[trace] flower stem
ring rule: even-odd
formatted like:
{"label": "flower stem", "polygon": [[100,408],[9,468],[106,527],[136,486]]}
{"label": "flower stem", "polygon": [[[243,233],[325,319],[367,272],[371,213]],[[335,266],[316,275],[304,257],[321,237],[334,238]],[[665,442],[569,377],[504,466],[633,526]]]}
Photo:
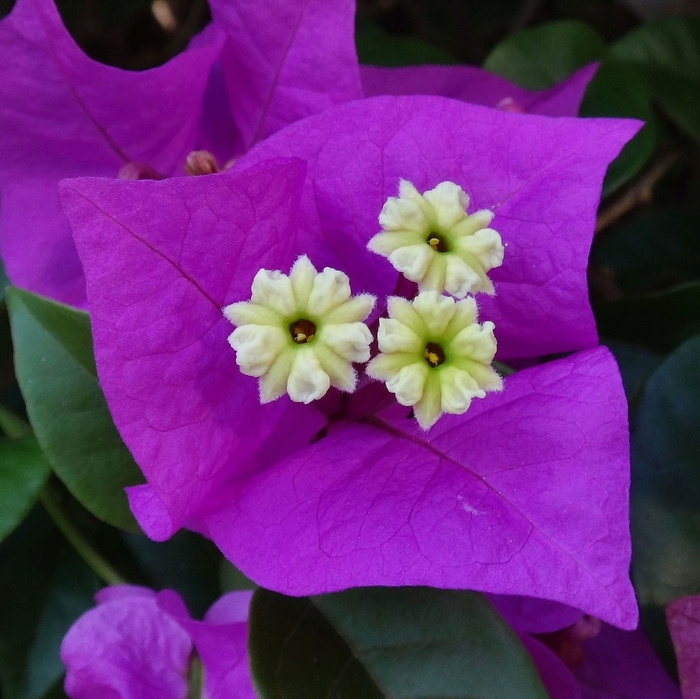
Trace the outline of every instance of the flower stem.
{"label": "flower stem", "polygon": [[127,584],[126,580],[96,551],[62,509],[54,491],[48,483],[41,492],[39,498],[42,504],[56,526],[78,553],[96,574],[100,578],[108,585],[120,585]]}
{"label": "flower stem", "polygon": [[8,438],[15,439],[25,436],[29,431],[29,426],[27,423],[4,406],[0,404],[0,427],[5,433]]}
{"label": "flower stem", "polygon": [[200,658],[195,654],[193,654],[190,660],[188,672],[188,686],[187,699],[202,699],[203,694],[204,676],[204,669]]}

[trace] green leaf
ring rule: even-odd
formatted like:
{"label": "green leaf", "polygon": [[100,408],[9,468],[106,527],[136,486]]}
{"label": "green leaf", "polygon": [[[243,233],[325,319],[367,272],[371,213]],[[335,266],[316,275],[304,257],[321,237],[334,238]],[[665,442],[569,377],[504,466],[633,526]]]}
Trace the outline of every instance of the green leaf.
{"label": "green leaf", "polygon": [[685,343],[669,356],[648,381],[631,425],[632,463],[631,517],[633,540],[633,578],[640,603],[663,605],[679,595],[700,593],[700,433],[698,429],[700,422],[700,335]]}
{"label": "green leaf", "polygon": [[626,144],[622,151],[609,167],[604,184],[604,193],[609,194],[637,174],[649,159],[653,153],[658,141],[658,122],[651,105],[652,94],[640,72],[636,68],[609,56],[603,60],[598,70],[588,86],[580,110],[580,116],[608,116],[634,118],[647,122],[630,142]]}
{"label": "green leaf", "polygon": [[601,36],[589,25],[580,21],[567,20],[551,22],[515,33],[496,45],[484,62],[484,68],[505,78],[527,89],[536,90],[548,88],[566,78],[577,69],[587,64],[602,59],[606,51],[606,46]]}
{"label": "green leaf", "polygon": [[50,692],[52,688],[64,675],[64,667],[59,656],[59,650],[63,638],[72,624],[85,612],[94,606],[93,597],[98,588],[97,581],[93,572],[72,549],[66,549],[52,577],[50,593],[41,614],[32,646],[28,658],[26,672],[25,699],[40,699]]}
{"label": "green leaf", "polygon": [[194,617],[201,618],[220,594],[219,583],[219,568],[222,557],[215,545],[198,534],[182,530],[165,542],[153,542],[142,535],[127,533],[123,534],[123,539],[148,579],[150,586],[157,589],[172,588],[177,590],[182,596],[188,608]]}
{"label": "green leaf", "polygon": [[49,517],[44,507],[37,506],[10,536],[0,544],[0,677],[0,695],[5,699],[58,699],[66,696],[61,689],[64,669],[59,657],[60,644],[68,629],[82,613],[94,606],[93,596],[98,588],[98,581],[94,573],[69,544]]}
{"label": "green leaf", "polygon": [[222,593],[241,590],[252,590],[257,587],[255,583],[247,577],[227,560],[222,557],[219,570],[219,586]]}
{"label": "green leaf", "polygon": [[15,369],[30,420],[38,441],[56,473],[76,498],[97,517],[113,525],[127,530],[139,531],[129,510],[123,487],[142,482],[140,471],[116,431],[96,376],[88,316],[84,313],[10,286],[7,294],[15,353]]}
{"label": "green leaf", "polygon": [[416,588],[367,588],[308,599],[291,598],[263,590],[255,591],[249,619],[249,650],[253,680],[262,699],[325,699],[330,696],[340,699],[411,699],[415,698],[466,699],[546,699],[547,695],[531,660],[513,632],[486,601],[478,593]]}
{"label": "green leaf", "polygon": [[0,440],[0,540],[4,539],[22,520],[34,503],[50,472],[50,466],[33,435],[14,440]]}
{"label": "green leaf", "polygon": [[662,362],[662,356],[649,351],[642,347],[613,340],[606,340],[601,337],[601,343],[606,345],[613,354],[620,370],[626,396],[631,409],[635,409],[647,381]]}
{"label": "green leaf", "polygon": [[684,341],[700,331],[700,282],[693,282],[675,287],[666,291],[630,298],[625,298],[596,305],[594,311],[599,335],[643,346],[653,351],[664,353],[671,351]]}
{"label": "green leaf", "polygon": [[391,67],[432,64],[447,65],[459,63],[456,57],[438,47],[415,38],[406,36],[391,35],[385,32],[381,27],[358,15],[356,24],[355,37],[358,58],[361,64]]}
{"label": "green leaf", "polygon": [[669,209],[665,210],[653,210],[608,234],[596,237],[591,255],[591,263],[599,267],[608,267],[614,271],[615,286],[625,295],[648,293],[668,286],[700,279],[700,211]]}
{"label": "green leaf", "polygon": [[293,598],[260,589],[254,593],[248,618],[249,638],[248,644],[251,672],[256,693],[260,699],[314,699],[332,696],[336,699],[383,699],[384,695],[345,641],[333,628],[330,623],[308,598]]}
{"label": "green leaf", "polygon": [[50,592],[52,576],[60,557],[68,546],[41,507],[36,507],[12,534],[0,544],[0,647],[0,685],[3,699],[24,699],[25,679],[25,670],[40,619]]}
{"label": "green leaf", "polygon": [[1,259],[0,260],[0,300],[3,300],[5,295],[5,290],[9,283],[5,269]]}
{"label": "green leaf", "polygon": [[635,65],[643,72],[655,97],[671,119],[691,136],[700,141],[700,19],[688,17],[671,17],[644,24],[638,29],[627,34],[611,48],[615,56],[622,60]]}

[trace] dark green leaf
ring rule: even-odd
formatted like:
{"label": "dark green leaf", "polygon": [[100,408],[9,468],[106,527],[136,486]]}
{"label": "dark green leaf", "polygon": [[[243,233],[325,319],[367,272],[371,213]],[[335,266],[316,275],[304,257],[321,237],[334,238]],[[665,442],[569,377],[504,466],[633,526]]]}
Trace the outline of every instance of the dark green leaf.
{"label": "dark green leaf", "polygon": [[458,63],[457,59],[445,51],[433,45],[412,37],[391,35],[385,32],[382,28],[366,19],[358,17],[356,25],[355,40],[360,64],[393,67],[412,65],[439,64],[447,65]]}
{"label": "dark green leaf", "polygon": [[252,678],[260,699],[312,699],[333,697],[333,699],[383,699],[384,695],[345,641],[333,628],[329,622],[308,598],[293,598],[260,589],[254,593],[249,615],[249,653]]}
{"label": "dark green leaf", "polygon": [[625,295],[653,292],[668,286],[700,279],[700,212],[674,209],[652,211],[608,235],[603,235],[596,238],[590,261],[599,267],[604,266],[613,270],[616,287]]}
{"label": "dark green leaf", "polygon": [[256,584],[248,578],[239,570],[228,561],[222,558],[219,570],[219,585],[222,592],[242,590],[251,590],[256,588]]}
{"label": "dark green leaf", "polygon": [[29,425],[10,410],[4,406],[0,404],[0,429],[8,439],[18,439],[25,436],[31,432]]}
{"label": "dark green leaf", "polygon": [[633,578],[640,603],[663,605],[679,595],[700,593],[700,430],[700,371],[700,335],[685,343],[669,356],[648,381],[631,425],[632,460],[633,470],[631,507],[634,554],[633,561]]}
{"label": "dark green leaf", "polygon": [[52,577],[50,593],[43,608],[27,663],[26,672],[25,699],[42,699],[64,675],[64,667],[59,656],[60,644],[71,625],[86,611],[95,605],[93,597],[98,588],[97,581],[93,572],[72,549],[67,549],[59,562],[58,566]]}
{"label": "dark green leaf", "polygon": [[0,300],[4,299],[5,293],[5,289],[9,283],[2,260],[0,258]]}
{"label": "dark green leaf", "polygon": [[36,507],[20,525],[0,546],[0,639],[0,681],[3,699],[24,699],[25,683],[25,670],[42,613],[50,593],[52,576],[59,560],[67,545],[41,507]]}
{"label": "dark green leaf", "polygon": [[4,538],[19,524],[35,502],[50,472],[50,467],[33,434],[20,439],[12,440],[6,439],[0,440],[0,541]]}
{"label": "dark green leaf", "polygon": [[150,586],[159,589],[170,588],[175,589],[181,594],[191,613],[196,617],[202,617],[219,595],[219,567],[222,557],[214,544],[195,533],[183,530],[177,533],[168,541],[156,543],[141,535],[127,533],[123,535],[123,539],[130,551],[134,556],[148,579]]}
{"label": "dark green leaf", "polygon": [[256,591],[251,609],[249,646],[252,671],[262,699],[290,699],[390,697],[394,699],[434,698],[447,699],[545,699],[547,695],[530,658],[512,631],[485,600],[478,593],[416,588],[369,588],[306,599],[289,598],[262,590]]}
{"label": "dark green leaf", "polygon": [[628,402],[632,408],[636,407],[646,382],[658,367],[662,360],[661,356],[642,347],[612,340],[601,339],[601,343],[607,345],[614,356],[619,368]]}
{"label": "dark green leaf", "polygon": [[640,625],[644,631],[670,676],[678,682],[677,664],[673,644],[667,624],[664,606],[648,605],[640,605]]}
{"label": "dark green leaf", "polygon": [[653,351],[665,353],[671,351],[682,342],[700,331],[700,282],[695,282],[675,287],[667,291],[603,303],[594,307],[599,335],[643,346]]}
{"label": "dark green leaf", "polygon": [[596,74],[588,86],[580,110],[581,116],[607,116],[635,118],[646,122],[644,126],[630,142],[626,144],[621,153],[609,167],[604,185],[605,194],[613,191],[637,174],[653,153],[658,139],[658,126],[656,117],[651,106],[651,93],[643,77],[636,68],[612,57],[603,60]]}
{"label": "dark green leaf", "polygon": [[700,18],[672,17],[643,25],[638,29],[628,34],[611,48],[615,56],[639,67],[645,76],[656,98],[667,113],[679,126],[696,139],[700,139]]}
{"label": "dark green leaf", "polygon": [[32,426],[38,440],[56,473],[76,498],[97,517],[115,526],[134,531],[138,528],[129,510],[123,488],[142,481],[140,472],[116,431],[96,376],[89,322],[86,314],[10,286],[7,293],[15,352],[15,368]]}
{"label": "dark green leaf", "polygon": [[504,77],[521,86],[533,90],[548,88],[566,78],[577,69],[585,65],[599,60],[605,55],[606,49],[603,39],[593,28],[583,22],[567,20],[552,22],[518,32],[496,45],[484,62],[484,68]]}

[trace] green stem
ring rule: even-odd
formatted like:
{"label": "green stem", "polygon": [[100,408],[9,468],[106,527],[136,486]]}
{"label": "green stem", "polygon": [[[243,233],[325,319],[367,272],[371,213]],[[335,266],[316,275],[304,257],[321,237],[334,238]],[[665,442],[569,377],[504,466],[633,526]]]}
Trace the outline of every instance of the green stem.
{"label": "green stem", "polygon": [[0,404],[0,427],[5,433],[8,438],[15,439],[25,436],[30,430],[29,425],[23,420],[17,416],[11,411],[4,406]]}
{"label": "green stem", "polygon": [[190,659],[188,671],[188,686],[187,699],[202,699],[204,682],[204,669],[201,660],[194,652]]}
{"label": "green stem", "polygon": [[39,499],[56,526],[83,559],[102,580],[109,585],[120,585],[127,584],[126,580],[97,552],[80,531],[70,520],[62,509],[51,487],[47,485],[40,493]]}
{"label": "green stem", "polygon": [[507,365],[497,361],[493,361],[492,364],[493,368],[503,377],[505,377],[513,374],[517,371],[511,367]]}

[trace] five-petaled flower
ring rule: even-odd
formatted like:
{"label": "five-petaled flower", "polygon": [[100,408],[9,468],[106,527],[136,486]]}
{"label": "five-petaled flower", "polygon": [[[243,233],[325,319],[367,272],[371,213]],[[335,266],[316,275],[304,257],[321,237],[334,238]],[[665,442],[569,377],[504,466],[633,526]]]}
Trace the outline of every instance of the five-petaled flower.
{"label": "five-petaled flower", "polygon": [[229,336],[229,342],[237,354],[237,362],[243,374],[260,378],[261,403],[271,402],[287,392],[293,401],[307,403],[322,398],[331,386],[350,392],[355,389],[357,376],[351,362],[365,362],[369,359],[372,336],[363,321],[374,307],[375,297],[366,294],[351,298],[348,276],[328,267],[319,274],[305,255],[297,259],[288,276],[276,271],[260,270],[253,279],[251,302],[238,302],[224,307],[224,315],[239,327]]}
{"label": "five-petaled flower", "polygon": [[502,264],[504,251],[499,234],[488,227],[493,217],[493,211],[483,210],[467,215],[468,197],[461,187],[451,182],[443,182],[421,195],[409,181],[401,180],[398,198],[389,197],[378,218],[383,231],[369,240],[368,249],[387,257],[394,267],[412,281],[417,282],[420,290],[444,291],[458,298],[463,298],[469,293],[484,292],[493,295],[494,289],[487,272]]}
{"label": "five-petaled flower", "polygon": [[378,338],[380,354],[371,361],[366,370],[369,376],[386,382],[387,389],[396,395],[397,401],[403,406],[413,406],[419,425],[424,429],[431,427],[443,413],[462,414],[467,410],[473,398],[484,398],[487,391],[496,391],[502,388],[501,376],[490,366],[497,350],[493,322],[478,325],[476,303],[472,296],[457,302],[434,291],[420,292],[412,302],[399,297],[390,297],[388,301],[389,319],[380,319]]}

